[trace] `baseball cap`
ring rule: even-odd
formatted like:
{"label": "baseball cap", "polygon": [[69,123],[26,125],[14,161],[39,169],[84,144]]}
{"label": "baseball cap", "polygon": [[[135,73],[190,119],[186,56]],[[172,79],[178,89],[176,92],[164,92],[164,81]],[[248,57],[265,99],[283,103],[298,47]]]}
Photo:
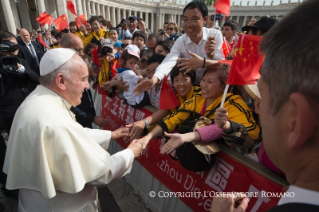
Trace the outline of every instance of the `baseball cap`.
{"label": "baseball cap", "polygon": [[128,45],[125,49],[129,54],[138,58],[139,60],[140,58],[140,51],[138,47],[135,45],[132,44]]}
{"label": "baseball cap", "polygon": [[113,49],[114,47],[114,41],[108,38],[104,38],[106,39],[101,39],[101,49],[105,47],[108,47]]}
{"label": "baseball cap", "polygon": [[251,26],[247,25],[247,26],[242,27],[242,31],[247,31],[247,34],[249,30],[253,28],[260,29],[268,30],[277,23],[277,20],[276,19],[265,16],[263,16],[263,17]]}
{"label": "baseball cap", "polygon": [[137,21],[137,17],[133,15],[129,16],[128,20],[133,19],[136,21]]}
{"label": "baseball cap", "polygon": [[76,52],[72,49],[66,48],[54,48],[56,49],[52,49],[46,52],[42,58],[40,64],[40,76],[44,76],[54,71],[60,67],[73,57]]}

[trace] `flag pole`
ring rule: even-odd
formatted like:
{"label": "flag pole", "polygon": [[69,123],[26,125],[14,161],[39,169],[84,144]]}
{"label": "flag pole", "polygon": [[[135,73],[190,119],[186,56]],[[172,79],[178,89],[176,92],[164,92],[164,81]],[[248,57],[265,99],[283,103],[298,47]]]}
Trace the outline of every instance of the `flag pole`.
{"label": "flag pole", "polygon": [[227,42],[224,36],[223,38],[226,45],[226,49],[227,49],[229,55],[229,51],[228,46],[226,42]]}
{"label": "flag pole", "polygon": [[226,87],[225,87],[223,95],[222,100],[220,107],[221,108],[222,108],[225,102],[227,92],[229,88],[229,84],[226,84]]}

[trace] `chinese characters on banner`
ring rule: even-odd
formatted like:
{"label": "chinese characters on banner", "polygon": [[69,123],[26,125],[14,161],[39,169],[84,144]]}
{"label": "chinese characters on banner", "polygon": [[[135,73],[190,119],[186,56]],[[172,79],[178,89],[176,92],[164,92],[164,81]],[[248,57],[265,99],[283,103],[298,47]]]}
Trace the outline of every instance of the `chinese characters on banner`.
{"label": "chinese characters on banner", "polygon": [[[214,194],[213,192],[230,192],[234,191],[243,192],[258,192],[258,197],[252,197],[249,204],[247,211],[264,211],[278,204],[279,198],[262,196],[261,192],[282,192],[282,186],[275,183],[258,174],[228,155],[222,152],[217,153],[218,158],[213,167],[209,171],[197,173],[186,170],[175,160],[170,155],[160,155],[160,149],[165,143],[165,138],[152,139],[144,151],[142,157],[136,160],[144,167],[156,178],[172,192],[202,192],[195,197],[180,197],[180,199],[194,211],[203,212],[210,211],[212,199],[210,196]],[[110,123],[104,128],[110,130],[114,130],[118,128],[142,119],[152,114],[152,112],[144,108],[140,109],[132,109],[129,105],[123,104],[123,100],[116,96],[112,98],[103,95],[102,102],[102,117],[107,119]],[[129,142],[118,138],[117,142],[124,148],[128,147]],[[169,197],[164,201],[170,201]]]}

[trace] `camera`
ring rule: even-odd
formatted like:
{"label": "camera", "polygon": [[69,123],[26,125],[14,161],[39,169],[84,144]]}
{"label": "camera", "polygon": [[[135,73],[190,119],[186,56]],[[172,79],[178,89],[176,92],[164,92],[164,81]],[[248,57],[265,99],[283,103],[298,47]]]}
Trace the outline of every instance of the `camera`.
{"label": "camera", "polygon": [[[17,64],[19,61],[17,57],[15,56],[1,56],[0,59],[0,69],[1,69],[7,72],[14,71],[16,71],[18,68]],[[2,44],[0,44],[0,52],[15,52],[17,49],[18,51],[18,45],[12,42],[7,40],[3,40]]]}
{"label": "camera", "polygon": [[[222,15],[219,13],[217,13],[216,16],[216,20],[221,20],[222,19]],[[211,21],[214,21],[215,15],[211,15]]]}
{"label": "camera", "polygon": [[162,30],[161,29],[160,34],[164,35],[166,33],[164,32],[166,31]]}
{"label": "camera", "polygon": [[0,52],[14,52],[19,49],[18,45],[8,40],[3,40],[3,42],[4,43],[0,44]]}

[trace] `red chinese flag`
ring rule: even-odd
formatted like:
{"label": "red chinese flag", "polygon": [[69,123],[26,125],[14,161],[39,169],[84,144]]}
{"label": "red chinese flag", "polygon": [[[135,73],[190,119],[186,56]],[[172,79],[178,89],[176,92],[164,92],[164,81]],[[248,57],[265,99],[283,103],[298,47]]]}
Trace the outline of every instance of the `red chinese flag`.
{"label": "red chinese flag", "polygon": [[87,24],[86,18],[85,14],[83,14],[81,15],[76,17],[75,20],[78,27],[80,28],[81,23],[82,24],[86,26]]}
{"label": "red chinese flag", "polygon": [[215,4],[214,5],[215,10],[216,8],[216,13],[221,13],[227,16],[229,16],[230,12],[230,0],[216,0]]}
{"label": "red chinese flag", "polygon": [[75,7],[72,1],[67,1],[67,7],[66,8],[72,13],[77,16],[75,9]]}
{"label": "red chinese flag", "polygon": [[262,64],[264,56],[259,53],[259,45],[262,38],[261,36],[249,35],[245,34],[241,34],[239,38],[233,61],[228,78],[227,84],[232,85],[238,85],[255,84],[255,80],[260,78],[260,73],[259,75],[260,68]]}
{"label": "red chinese flag", "polygon": [[40,36],[37,35],[37,37],[41,44],[46,48],[47,48],[47,46],[43,40],[42,40]]}
{"label": "red chinese flag", "polygon": [[225,55],[230,55],[230,53],[232,49],[229,43],[224,39],[222,46],[224,55],[227,56]]}
{"label": "red chinese flag", "polygon": [[62,15],[53,21],[53,22],[58,28],[59,33],[62,30],[69,27],[67,26],[69,25],[68,22],[66,15],[67,14],[64,14]]}
{"label": "red chinese flag", "polygon": [[168,81],[166,76],[165,76],[162,83],[160,98],[160,104],[159,109],[167,110],[170,109],[176,108],[179,104],[178,100],[177,100],[175,95]]}
{"label": "red chinese flag", "polygon": [[52,19],[53,17],[45,12],[41,14],[40,15],[40,16],[36,18],[36,19],[41,26],[44,26],[46,24],[50,25],[52,21]]}
{"label": "red chinese flag", "polygon": [[39,13],[39,17],[43,17],[48,14],[47,13],[46,11],[43,13]]}
{"label": "red chinese flag", "polygon": [[218,60],[218,63],[229,64],[227,65],[232,66],[232,64],[233,60]]}

